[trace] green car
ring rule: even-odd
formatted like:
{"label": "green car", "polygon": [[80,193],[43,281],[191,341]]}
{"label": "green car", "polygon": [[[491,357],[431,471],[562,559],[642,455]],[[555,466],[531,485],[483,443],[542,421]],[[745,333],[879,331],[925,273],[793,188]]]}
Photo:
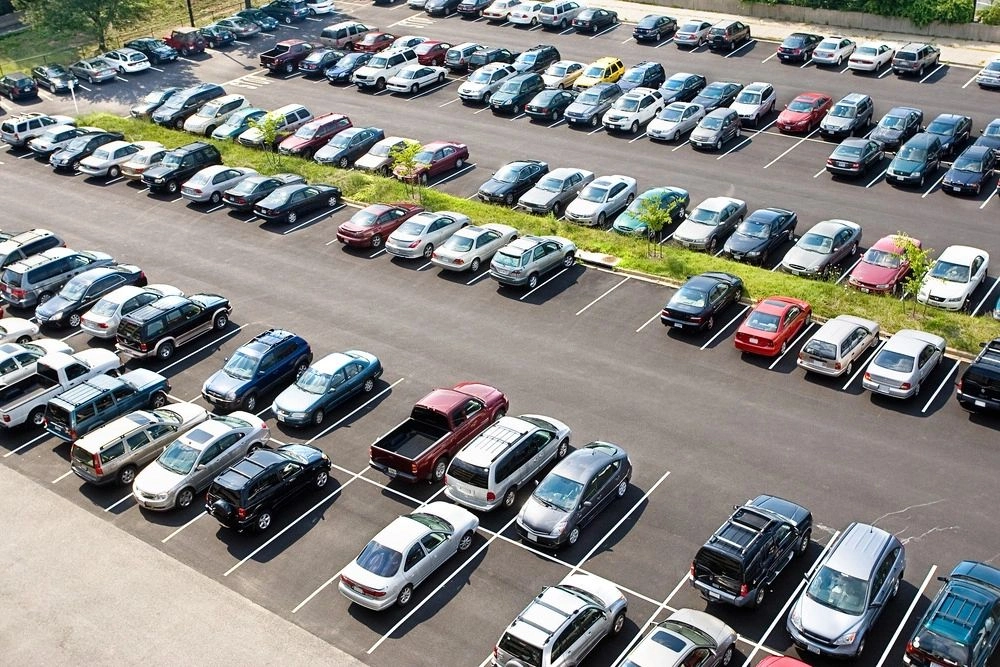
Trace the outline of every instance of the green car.
{"label": "green car", "polygon": [[613,224],[614,232],[625,235],[648,235],[648,224],[642,220],[643,214],[650,206],[669,213],[670,221],[663,226],[684,221],[690,202],[690,196],[686,190],[675,187],[659,187],[645,191],[636,198],[627,209],[620,214]]}

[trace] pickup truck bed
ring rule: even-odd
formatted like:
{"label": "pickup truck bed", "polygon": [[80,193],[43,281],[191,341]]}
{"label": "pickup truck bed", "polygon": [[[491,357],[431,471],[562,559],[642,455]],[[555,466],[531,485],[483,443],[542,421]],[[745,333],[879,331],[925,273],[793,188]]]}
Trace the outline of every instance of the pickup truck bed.
{"label": "pickup truck bed", "polygon": [[432,447],[439,439],[449,432],[442,429],[432,429],[423,424],[422,431],[409,429],[405,432],[396,433],[397,438],[389,442],[379,444],[377,448],[394,453],[401,458],[413,460],[420,458],[422,454]]}

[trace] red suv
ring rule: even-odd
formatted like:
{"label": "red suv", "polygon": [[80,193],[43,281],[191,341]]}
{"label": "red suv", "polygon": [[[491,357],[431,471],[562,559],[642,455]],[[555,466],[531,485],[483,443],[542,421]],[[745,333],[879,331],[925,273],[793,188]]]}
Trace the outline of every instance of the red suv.
{"label": "red suv", "polygon": [[170,35],[163,38],[166,44],[178,51],[181,55],[186,56],[193,54],[202,53],[206,50],[207,40],[200,34],[196,28],[182,27],[174,29]]}
{"label": "red suv", "polygon": [[342,114],[329,113],[315,118],[298,128],[294,133],[280,142],[278,149],[280,153],[296,155],[308,158],[337,134],[353,126],[351,120]]}

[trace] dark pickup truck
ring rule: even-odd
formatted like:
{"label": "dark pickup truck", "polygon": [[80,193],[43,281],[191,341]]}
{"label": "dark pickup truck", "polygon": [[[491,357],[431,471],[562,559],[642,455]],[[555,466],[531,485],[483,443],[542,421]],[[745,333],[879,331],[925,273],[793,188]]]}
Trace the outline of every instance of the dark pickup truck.
{"label": "dark pickup truck", "polygon": [[432,483],[442,481],[451,457],[475,436],[506,413],[509,406],[508,400],[502,392],[488,385],[472,382],[463,382],[450,389],[436,389],[416,403],[411,412],[411,416],[374,442],[370,449],[370,465],[390,477],[413,482],[426,479]]}
{"label": "dark pickup truck", "polygon": [[260,65],[273,72],[283,72],[290,75],[297,70],[299,62],[305,59],[312,51],[312,45],[300,39],[292,39],[279,42],[271,49],[260,55]]}

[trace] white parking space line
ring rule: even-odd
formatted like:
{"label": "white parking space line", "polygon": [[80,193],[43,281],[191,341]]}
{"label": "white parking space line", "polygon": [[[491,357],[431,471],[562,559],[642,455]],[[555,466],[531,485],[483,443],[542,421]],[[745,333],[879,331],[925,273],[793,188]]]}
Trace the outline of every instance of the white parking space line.
{"label": "white parking space line", "polygon": [[109,512],[116,507],[129,500],[133,498],[132,492],[104,509],[104,512]]}
{"label": "white parking space line", "polygon": [[241,325],[234,330],[226,333],[203,346],[180,358],[168,365],[160,369],[158,372],[162,374],[170,368],[217,343],[223,342],[221,341],[232,336],[239,332],[245,325]]}
{"label": "white parking space line", "polygon": [[282,235],[286,235],[299,229],[307,225],[311,224],[336,212],[344,208],[345,204],[340,204],[340,205],[324,213],[322,213],[283,232]]}
{"label": "white parking space line", "polygon": [[75,331],[60,339],[61,342],[65,342],[68,339],[83,333],[83,330],[79,329]]}
{"label": "white parking space line", "polygon": [[743,140],[726,151],[717,157],[716,160],[720,160],[739,149],[748,144],[751,140],[750,136],[743,138]]}
{"label": "white parking space line", "polygon": [[928,74],[921,79],[920,79],[919,83],[924,83],[945,66],[942,62],[933,70]]}
{"label": "white parking space line", "polygon": [[870,188],[877,183],[884,177],[887,172],[887,168],[881,171],[875,178],[866,185],[866,189]]}
{"label": "white parking space line", "polygon": [[17,159],[30,159],[35,157],[35,153],[29,151],[29,152],[25,153],[21,155],[17,156]]}
{"label": "white parking space line", "polygon": [[53,482],[50,483],[55,484],[64,479],[73,473],[72,469],[71,469],[65,473],[52,481]]}
{"label": "white parking space line", "polygon": [[970,85],[972,83],[973,83],[978,76],[979,72],[976,72],[962,87],[962,89],[964,89]]}
{"label": "white parking space line", "polygon": [[144,194],[149,192],[149,187],[145,187],[141,189],[135,192],[138,194]]}
{"label": "white parking space line", "polygon": [[[615,23],[614,25],[610,26],[604,30],[591,36],[589,39],[593,40],[594,39],[610,32],[617,28],[621,24]],[[627,42],[622,42],[625,43]]]}
{"label": "white parking space line", "polygon": [[452,104],[461,100],[462,99],[457,97],[449,101],[439,105],[439,108]]}
{"label": "white parking space line", "polygon": [[799,341],[817,324],[812,321],[809,326],[804,329],[792,342],[788,347],[785,352],[780,354],[772,363],[768,368],[768,370],[773,370],[776,365],[786,356],[788,352],[795,348]]}
{"label": "white parking space line", "polygon": [[530,290],[518,299],[522,301],[530,295],[537,291],[550,282],[551,282],[567,271],[568,271],[568,268],[565,268],[560,271],[544,282],[540,283],[538,286],[531,290]]}
{"label": "white parking space line", "polygon": [[603,123],[601,126],[593,130],[588,133],[588,136],[604,131],[605,127],[604,129]]}
{"label": "white parking space line", "polygon": [[987,301],[1000,283],[1000,279],[996,279],[990,289],[976,307],[970,314],[971,317],[976,317],[982,307]]}
{"label": "white parking space line", "polygon": [[655,320],[661,316],[662,310],[656,312],[657,313],[638,328],[635,331],[635,333],[639,333],[647,326]]}
{"label": "white parking space line", "polygon": [[[854,373],[848,380],[842,388],[842,391],[846,391],[851,384],[864,372],[867,364],[862,363]],[[881,341],[869,358],[873,358],[882,348],[885,344],[885,341]]]}
{"label": "white parking space line", "polygon": [[184,56],[179,56],[178,59],[179,60],[192,64],[197,64],[197,62],[191,59],[183,57]]}
{"label": "white parking space line", "polygon": [[675,152],[684,146],[689,144],[691,139],[687,139],[689,140],[686,140],[682,143],[672,149],[671,148],[671,152]]}
{"label": "white parking space line", "polygon": [[528,29],[530,30],[527,31],[534,31],[541,30],[542,28],[541,24],[537,25],[536,25]]}
{"label": "white parking space line", "polygon": [[450,85],[454,80],[448,80],[444,83],[424,90],[419,92],[418,93],[407,98],[406,101],[407,102],[420,98],[435,92]]}
{"label": "white parking space line", "polygon": [[343,569],[338,571],[291,610],[292,615],[296,613],[303,607],[332,583],[338,579]]}
{"label": "white parking space line", "polygon": [[850,273],[861,261],[862,257],[860,256],[838,279],[835,284],[840,284]]}
{"label": "white parking space line", "polygon": [[950,380],[952,376],[957,370],[960,364],[960,361],[956,360],[942,381],[923,407],[921,411],[922,414],[926,413],[931,405],[946,385],[950,385]]}
{"label": "white parking space line", "polygon": [[182,531],[200,519],[208,515],[208,512],[202,511],[189,521],[183,525],[179,527],[162,540],[161,539],[161,543],[165,543],[170,540]]}
{"label": "white parking space line", "polygon": [[813,61],[811,57],[799,67],[801,68],[799,69],[803,69],[810,65]]}
{"label": "white parking space line", "polygon": [[[245,46],[249,46],[249,43],[247,42],[242,41],[238,40],[234,40],[234,43],[240,45]],[[161,72],[164,70],[156,70]]]}
{"label": "white parking space line", "polygon": [[521,118],[524,118],[527,114],[523,112],[519,114],[512,117],[512,118],[508,119],[509,122],[513,122]]}
{"label": "white parking space line", "polygon": [[776,57],[777,53],[778,52],[775,52],[760,62],[762,63],[762,64],[767,62]]}
{"label": "white parking space line", "polygon": [[767,169],[804,142],[812,138],[819,130],[818,128],[800,139],[794,144],[762,168]]}
{"label": "white parking space line", "polygon": [[632,41],[634,40],[631,37],[627,39],[622,41],[621,44],[627,44]]}
{"label": "white parking space line", "polygon": [[728,328],[744,315],[751,306],[747,305],[733,318],[725,325],[718,330],[699,350],[704,350],[710,346],[713,342],[725,333]]}
{"label": "white parking space line", "polygon": [[671,37],[659,44],[654,48],[658,49],[661,48],[673,42],[673,37]]}
{"label": "white parking space line", "polygon": [[254,222],[258,219],[255,215],[251,215],[251,217],[247,219],[242,221],[243,224],[249,224]]}
{"label": "white parking space line", "polygon": [[734,55],[746,48],[757,43],[757,39],[752,39],[742,46],[734,50],[727,54],[724,58],[729,58]]}
{"label": "white parking space line", "polygon": [[283,25],[285,26],[280,26],[288,29],[299,30],[300,30],[300,28],[296,26],[288,25]]}
{"label": "white parking space line", "polygon": [[560,118],[560,119],[549,125],[548,128],[551,128],[556,127],[560,125],[565,122],[565,118]]}
{"label": "white parking space line", "polygon": [[435,187],[443,184],[463,174],[476,167],[476,163],[470,163],[460,170],[455,172],[448,176],[440,180],[435,182],[428,185],[428,187]]}
{"label": "white parking space line", "polygon": [[371,259],[379,256],[386,253],[387,251],[383,248],[368,256],[370,260]]}
{"label": "white parking space line", "polygon": [[42,434],[28,441],[16,448],[6,453],[3,458],[7,458],[37,442],[49,436],[48,432],[43,432]]}
{"label": "white parking space line", "polygon": [[306,445],[311,445],[319,438],[325,435],[333,430],[345,421],[364,409],[373,402],[385,395],[402,382],[406,378],[401,378],[372,397],[364,403],[305,442]]}
{"label": "white parking space line", "polygon": [[814,179],[819,177],[821,175],[826,172],[826,168],[824,167],[825,168],[821,169],[815,174],[813,176]]}
{"label": "white parking space line", "polygon": [[475,283],[484,278],[488,277],[490,274],[488,270],[478,276],[467,282],[466,285],[471,285]]}
{"label": "white parking space line", "polygon": [[574,33],[576,29],[571,27],[558,33],[560,35],[566,35]]}
{"label": "white parking space line", "polygon": [[943,174],[926,192],[921,195],[921,198],[925,198],[935,190],[942,183],[944,176]]}
{"label": "white parking space line", "polygon": [[128,79],[118,75],[116,75],[115,78],[117,80],[128,83]]}
{"label": "white parking space line", "polygon": [[433,265],[433,262],[428,261],[428,262],[418,268],[417,271],[423,271],[423,270],[428,268]]}
{"label": "white parking space line", "polygon": [[979,210],[983,210],[990,202],[994,197],[1000,195],[1000,186],[995,191],[988,196],[979,207]]}
{"label": "white parking space line", "polygon": [[886,646],[886,647],[875,667],[882,667],[886,659],[893,648],[902,630],[916,606],[937,568],[935,563],[930,568],[915,596]]}
{"label": "white parking space line", "polygon": [[78,87],[88,92],[92,92],[92,89],[85,86],[81,84],[77,84],[77,88]]}
{"label": "white parking space line", "polygon": [[119,177],[112,179],[109,180],[105,182],[105,185],[110,185],[118,182],[124,180],[124,177],[120,176]]}
{"label": "white parking space line", "polygon": [[616,289],[627,282],[631,277],[625,277],[625,278],[599,296],[575,313],[576,316],[578,316]]}
{"label": "white parking space line", "polygon": [[880,79],[891,73],[892,70],[891,67],[886,67],[886,69],[876,77]]}

